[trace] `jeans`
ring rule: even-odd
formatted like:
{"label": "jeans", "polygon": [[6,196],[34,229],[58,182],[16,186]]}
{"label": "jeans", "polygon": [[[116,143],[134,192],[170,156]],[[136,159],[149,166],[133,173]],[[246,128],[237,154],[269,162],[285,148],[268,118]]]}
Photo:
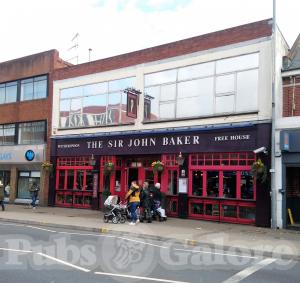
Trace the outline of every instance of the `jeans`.
{"label": "jeans", "polygon": [[139,206],[140,203],[138,202],[133,202],[131,203],[130,204],[130,208],[131,218],[132,222],[136,222],[137,220],[137,215],[136,211],[138,206]]}
{"label": "jeans", "polygon": [[35,205],[38,195],[37,193],[33,192],[31,198],[32,196],[32,200],[31,205],[32,207],[36,207],[36,203]]}

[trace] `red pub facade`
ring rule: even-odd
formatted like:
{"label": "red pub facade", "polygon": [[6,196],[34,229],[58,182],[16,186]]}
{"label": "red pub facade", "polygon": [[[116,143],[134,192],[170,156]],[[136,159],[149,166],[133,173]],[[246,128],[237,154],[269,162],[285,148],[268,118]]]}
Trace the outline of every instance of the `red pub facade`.
{"label": "red pub facade", "polygon": [[[255,154],[254,150],[261,147],[270,148],[271,110],[271,62],[269,56],[272,49],[270,19],[213,33],[109,58],[57,70],[54,74],[51,161],[55,170],[49,194],[49,205],[84,208],[99,208],[108,192],[123,198],[131,181],[136,180],[141,183],[146,180],[152,185],[159,181],[167,197],[168,216],[270,226],[270,205],[269,182],[257,182],[251,171],[252,165],[259,157],[267,167],[271,157],[262,153]],[[153,170],[152,163],[159,161],[164,165],[162,171]]]}

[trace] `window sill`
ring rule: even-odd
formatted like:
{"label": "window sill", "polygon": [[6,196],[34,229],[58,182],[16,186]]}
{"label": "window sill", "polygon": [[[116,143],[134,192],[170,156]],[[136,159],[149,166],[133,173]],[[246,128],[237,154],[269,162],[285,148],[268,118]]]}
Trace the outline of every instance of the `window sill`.
{"label": "window sill", "polygon": [[100,128],[115,127],[124,126],[133,125],[136,123],[132,122],[128,122],[130,123],[115,124],[105,125],[97,126],[93,126],[77,127],[63,128],[59,128],[56,130],[61,131],[67,131],[81,129],[87,129]]}
{"label": "window sill", "polygon": [[142,123],[145,124],[158,123],[162,123],[178,121],[197,120],[202,119],[206,119],[222,117],[236,116],[254,114],[258,114],[259,111],[250,111],[246,112],[242,112],[230,113],[225,113],[210,115],[203,116],[189,117],[185,118],[169,119],[164,119],[152,121],[147,120],[143,120]]}

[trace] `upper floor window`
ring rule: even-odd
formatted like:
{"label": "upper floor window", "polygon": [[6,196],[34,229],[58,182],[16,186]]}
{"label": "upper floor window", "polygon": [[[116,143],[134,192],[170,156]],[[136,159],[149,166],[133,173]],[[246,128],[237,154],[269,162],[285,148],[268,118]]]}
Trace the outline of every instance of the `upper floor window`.
{"label": "upper floor window", "polygon": [[4,125],[0,125],[0,145],[13,145],[15,141],[15,124],[8,124]]}
{"label": "upper floor window", "polygon": [[127,88],[135,86],[135,77],[128,78],[110,81],[87,85],[64,89],[60,90],[60,127],[63,128],[87,127],[119,124],[133,122],[133,119],[126,115],[127,107],[127,95],[122,91]]}
{"label": "upper floor window", "polygon": [[259,53],[244,55],[190,66],[148,74],[145,75],[145,91],[146,97],[144,107],[144,120],[151,120],[176,119],[218,114],[226,114],[250,111],[256,111],[258,107],[257,99],[258,93],[258,79]]}
{"label": "upper floor window", "polygon": [[37,77],[21,80],[21,94],[20,99],[21,101],[39,99],[47,97],[47,76],[40,76],[38,77]]}
{"label": "upper floor window", "polygon": [[20,123],[19,125],[18,140],[18,144],[40,144],[45,142],[46,132],[46,125],[45,121],[40,121],[38,122],[34,122]]}
{"label": "upper floor window", "polygon": [[8,103],[12,103],[17,101],[17,81],[13,81],[15,82],[4,83],[0,84],[0,104]]}

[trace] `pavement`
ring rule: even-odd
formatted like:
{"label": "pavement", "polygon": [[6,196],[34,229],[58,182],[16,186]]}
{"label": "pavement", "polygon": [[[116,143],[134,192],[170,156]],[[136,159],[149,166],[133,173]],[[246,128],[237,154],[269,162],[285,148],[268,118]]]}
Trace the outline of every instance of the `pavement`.
{"label": "pavement", "polygon": [[103,223],[103,215],[102,211],[69,208],[51,207],[39,207],[35,210],[23,205],[7,205],[4,212],[0,211],[0,221],[4,221],[25,224],[94,232],[128,236],[163,241],[173,241],[193,246],[200,246],[209,248],[218,249],[240,253],[250,253],[257,256],[274,257],[300,261],[300,232],[289,230],[273,230],[269,228],[262,228],[253,226],[195,220],[174,218],[170,218],[165,222],[139,223],[135,226],[128,225],[128,223],[121,224]]}

